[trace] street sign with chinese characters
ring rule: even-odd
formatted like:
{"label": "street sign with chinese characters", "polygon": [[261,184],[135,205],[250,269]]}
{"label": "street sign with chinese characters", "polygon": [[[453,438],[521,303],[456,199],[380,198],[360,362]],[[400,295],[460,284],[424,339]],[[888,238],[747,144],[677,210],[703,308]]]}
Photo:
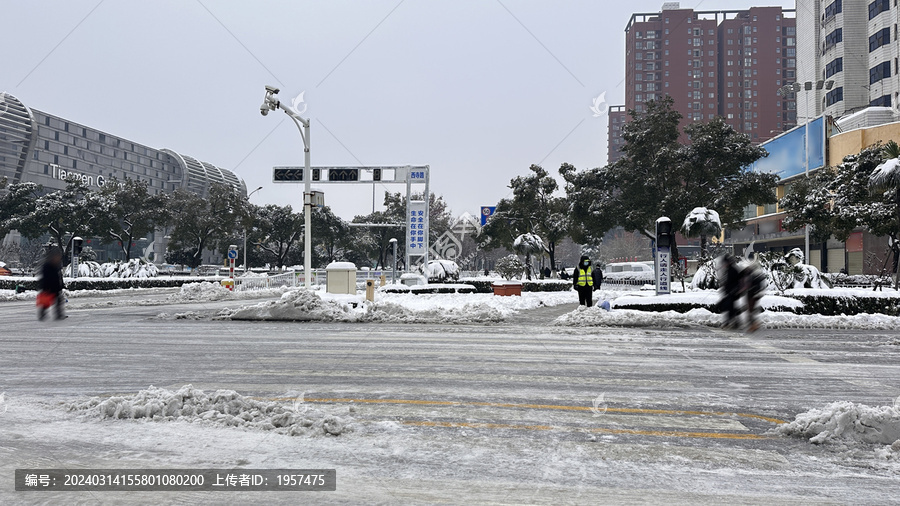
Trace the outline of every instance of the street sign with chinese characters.
{"label": "street sign with chinese characters", "polygon": [[669,247],[658,247],[656,257],[656,275],[657,295],[667,294],[671,293],[670,281],[671,271],[671,256]]}
{"label": "street sign with chinese characters", "polygon": [[407,233],[406,245],[409,256],[426,256],[428,248],[428,219],[426,209],[427,203],[424,201],[410,201],[408,205],[408,214],[406,219]]}

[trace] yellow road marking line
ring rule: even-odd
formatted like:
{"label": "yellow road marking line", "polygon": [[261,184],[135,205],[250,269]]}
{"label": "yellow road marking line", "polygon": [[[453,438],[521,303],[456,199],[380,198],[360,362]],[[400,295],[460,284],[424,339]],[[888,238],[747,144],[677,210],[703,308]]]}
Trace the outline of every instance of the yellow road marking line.
{"label": "yellow road marking line", "polygon": [[[348,403],[399,404],[447,406],[480,406],[510,408],[543,409],[577,411],[594,411],[594,407],[559,405],[529,404],[483,402],[440,401],[432,400],[394,399],[363,399],[341,398],[309,398],[303,402],[324,403]],[[604,412],[650,414],[676,415],[715,416],[735,416],[758,419],[777,424],[787,423],[780,419],[747,413],[655,409],[633,408],[617,408],[607,407]],[[295,398],[282,397],[269,399],[276,401],[293,401]]]}
{"label": "yellow road marking line", "polygon": [[[749,434],[713,433],[707,432],[665,431],[626,429],[591,428],[582,430],[598,433],[643,435],[667,437],[707,438],[724,439],[736,439],[748,440],[770,439],[766,436]],[[402,424],[412,426],[484,429],[509,429],[532,430],[563,430],[572,428],[557,427],[546,425],[527,425],[492,423],[466,422],[418,421],[403,421]]]}

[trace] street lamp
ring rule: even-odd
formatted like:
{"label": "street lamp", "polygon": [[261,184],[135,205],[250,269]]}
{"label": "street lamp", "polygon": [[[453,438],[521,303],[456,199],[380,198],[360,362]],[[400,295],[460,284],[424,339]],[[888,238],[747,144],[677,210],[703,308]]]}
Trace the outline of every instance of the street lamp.
{"label": "street lamp", "polygon": [[[243,244],[244,258],[243,267],[245,275],[248,271],[247,254],[247,234],[248,236],[246,225],[244,228],[244,239]],[[247,199],[248,203],[251,196],[255,193],[264,187],[260,186],[248,194]]]}
{"label": "street lamp", "polygon": [[311,208],[312,204],[311,193],[310,146],[310,121],[291,110],[282,106],[276,96],[280,90],[271,86],[265,86],[266,94],[263,103],[260,108],[260,113],[265,116],[271,111],[280,109],[294,121],[300,131],[304,146],[304,171],[303,176],[304,188],[304,285],[309,290],[311,279]]}
{"label": "street lamp", "polygon": [[392,244],[393,254],[393,260],[392,281],[392,285],[396,283],[397,259],[397,244],[398,240],[396,238],[392,238],[389,242]]}

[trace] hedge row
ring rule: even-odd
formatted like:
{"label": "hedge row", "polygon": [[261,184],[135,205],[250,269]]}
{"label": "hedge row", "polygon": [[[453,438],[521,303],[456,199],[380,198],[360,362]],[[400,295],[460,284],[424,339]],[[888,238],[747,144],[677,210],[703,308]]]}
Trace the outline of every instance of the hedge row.
{"label": "hedge row", "polygon": [[[803,307],[790,308],[786,307],[769,307],[768,311],[787,312],[792,312],[796,314],[834,316],[864,314],[883,314],[891,316],[900,316],[900,297],[868,297],[813,295],[787,295],[804,303]],[[660,303],[658,304],[637,304],[615,305],[614,309],[629,309],[654,312],[673,311],[685,313],[693,309],[706,309],[715,313],[720,312],[718,303],[712,304],[686,303]]]}
{"label": "hedge row", "polygon": [[806,305],[801,308],[795,308],[794,312],[798,314],[850,315],[865,313],[872,314],[883,314],[891,316],[900,316],[900,297],[857,297],[837,296],[833,297],[823,296],[789,295],[791,297],[801,301]]}
{"label": "hedge row", "polygon": [[425,294],[476,293],[476,288],[473,286],[443,286],[439,284],[432,284],[430,285],[424,285],[413,287],[401,286],[387,286],[381,289],[382,292],[389,293],[402,293]]}
{"label": "hedge row", "polygon": [[[154,278],[82,278],[66,281],[67,290],[108,290],[134,288],[160,288],[179,287],[185,284],[206,281],[218,281],[222,278],[214,277],[197,277],[183,278],[158,277]],[[37,279],[33,278],[4,277],[0,277],[0,289],[11,290],[39,290]]]}
{"label": "hedge row", "polygon": [[[568,281],[561,280],[557,281],[545,281],[541,282],[529,281],[522,281],[522,292],[555,292],[566,291],[572,288],[572,282]],[[474,286],[476,293],[493,293],[492,285],[493,281],[487,280],[466,280],[461,281],[466,284]]]}

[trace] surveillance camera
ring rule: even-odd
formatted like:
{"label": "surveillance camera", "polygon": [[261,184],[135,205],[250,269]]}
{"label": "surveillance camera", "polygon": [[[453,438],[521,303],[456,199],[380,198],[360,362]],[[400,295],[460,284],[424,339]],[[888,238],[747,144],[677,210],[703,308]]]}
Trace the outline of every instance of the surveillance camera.
{"label": "surveillance camera", "polygon": [[261,115],[265,116],[268,114],[269,110],[268,106],[265,104],[264,104],[260,107],[260,111]]}
{"label": "surveillance camera", "polygon": [[275,94],[277,94],[281,91],[279,89],[271,86],[266,85],[265,88],[267,91],[268,92]]}

